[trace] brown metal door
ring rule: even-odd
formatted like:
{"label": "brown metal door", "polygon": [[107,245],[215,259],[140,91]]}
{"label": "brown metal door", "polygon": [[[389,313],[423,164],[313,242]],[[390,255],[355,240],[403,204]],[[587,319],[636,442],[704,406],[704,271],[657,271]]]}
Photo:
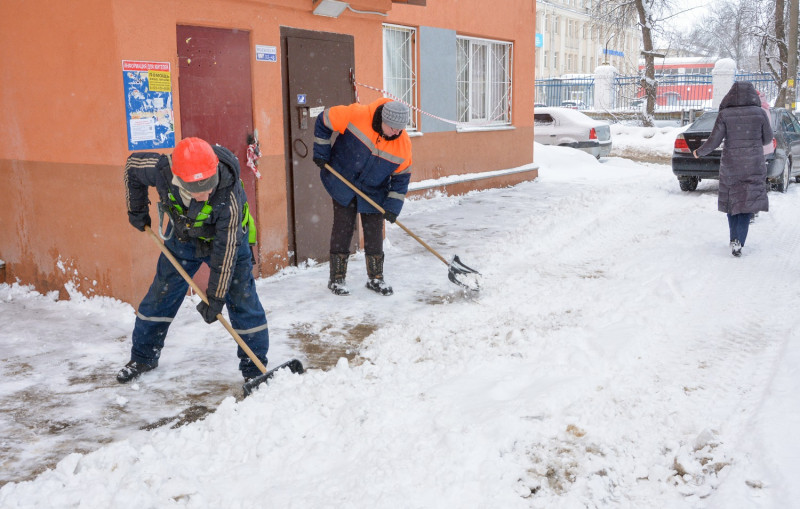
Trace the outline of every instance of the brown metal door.
{"label": "brown metal door", "polygon": [[311,258],[319,262],[328,261],[332,218],[332,203],[319,178],[319,170],[313,161],[314,126],[317,115],[323,108],[356,102],[350,74],[354,67],[354,41],[352,36],[347,35],[283,28],[281,32],[282,48],[284,55],[286,139],[287,143],[287,165],[290,251],[294,252],[294,264]]}
{"label": "brown metal door", "polygon": [[[245,163],[247,159],[248,135],[253,132],[253,122],[249,35],[248,31],[177,25],[177,45],[179,64],[178,85],[179,89],[181,137],[198,137],[230,149],[240,162],[242,178],[252,213],[257,222],[255,176]],[[204,266],[195,278],[203,288],[207,283],[208,269]]]}

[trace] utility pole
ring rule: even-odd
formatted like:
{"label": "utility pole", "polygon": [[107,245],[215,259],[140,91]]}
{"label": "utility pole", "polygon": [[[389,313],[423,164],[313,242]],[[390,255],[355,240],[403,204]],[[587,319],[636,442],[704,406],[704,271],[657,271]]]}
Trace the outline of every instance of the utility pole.
{"label": "utility pole", "polygon": [[789,0],[789,27],[787,39],[788,59],[788,71],[787,90],[785,102],[785,107],[793,112],[796,105],[796,83],[798,59],[798,18],[799,14],[798,3],[799,0]]}

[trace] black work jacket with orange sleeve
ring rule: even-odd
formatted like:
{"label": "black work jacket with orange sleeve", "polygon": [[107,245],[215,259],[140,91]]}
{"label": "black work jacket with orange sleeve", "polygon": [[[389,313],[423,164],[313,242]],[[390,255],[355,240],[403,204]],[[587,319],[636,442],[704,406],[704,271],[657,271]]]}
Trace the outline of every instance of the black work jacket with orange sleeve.
{"label": "black work jacket with orange sleeve", "polygon": [[[314,157],[329,161],[332,167],[365,194],[386,210],[399,216],[411,177],[411,142],[405,129],[397,139],[387,140],[380,135],[382,105],[392,99],[382,98],[367,105],[357,104],[330,107],[318,115],[315,126]],[[333,199],[341,205],[346,206],[356,197],[358,213],[380,213],[329,171],[321,168],[320,176],[324,186]],[[334,130],[340,133],[332,145],[331,138]]]}

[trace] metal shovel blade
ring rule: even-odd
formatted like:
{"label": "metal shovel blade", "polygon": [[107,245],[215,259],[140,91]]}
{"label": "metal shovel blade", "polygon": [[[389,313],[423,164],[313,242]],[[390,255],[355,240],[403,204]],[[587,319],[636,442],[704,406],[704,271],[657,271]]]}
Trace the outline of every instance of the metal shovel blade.
{"label": "metal shovel blade", "polygon": [[463,264],[457,255],[454,255],[452,260],[448,266],[448,277],[451,282],[466,288],[472,291],[479,291],[481,274],[477,271]]}
{"label": "metal shovel blade", "polygon": [[292,373],[302,374],[305,370],[301,361],[297,359],[292,359],[247,382],[242,386],[244,398],[245,397],[249,396],[258,386],[272,378],[276,372],[287,367]]}

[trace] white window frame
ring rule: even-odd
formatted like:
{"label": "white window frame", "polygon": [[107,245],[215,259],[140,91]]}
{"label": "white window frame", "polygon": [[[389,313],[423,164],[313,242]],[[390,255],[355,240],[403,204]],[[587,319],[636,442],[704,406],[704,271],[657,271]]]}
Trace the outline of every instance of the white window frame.
{"label": "white window frame", "polygon": [[[417,130],[417,124],[417,60],[416,56],[417,32],[416,28],[390,24],[383,24],[383,89],[394,98],[398,98],[403,102],[412,106],[411,114],[407,130]],[[399,45],[395,43],[399,40]]]}
{"label": "white window frame", "polygon": [[457,112],[459,122],[463,124],[498,126],[512,125],[513,43],[502,41],[461,36],[457,36]]}

